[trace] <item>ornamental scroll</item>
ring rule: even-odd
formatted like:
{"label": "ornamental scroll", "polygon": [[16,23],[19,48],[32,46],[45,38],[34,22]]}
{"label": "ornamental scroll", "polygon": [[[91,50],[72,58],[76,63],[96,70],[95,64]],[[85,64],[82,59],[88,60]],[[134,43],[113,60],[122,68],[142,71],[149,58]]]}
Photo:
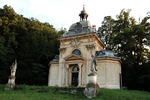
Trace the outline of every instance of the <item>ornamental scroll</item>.
{"label": "ornamental scroll", "polygon": [[59,48],[59,52],[62,53],[64,53],[66,50],[66,48]]}
{"label": "ornamental scroll", "polygon": [[87,50],[90,50],[95,49],[95,45],[93,44],[89,45],[86,45]]}
{"label": "ornamental scroll", "polygon": [[70,43],[71,45],[71,47],[75,48],[79,48],[77,47],[83,42],[79,40],[79,37],[75,38],[72,38]]}

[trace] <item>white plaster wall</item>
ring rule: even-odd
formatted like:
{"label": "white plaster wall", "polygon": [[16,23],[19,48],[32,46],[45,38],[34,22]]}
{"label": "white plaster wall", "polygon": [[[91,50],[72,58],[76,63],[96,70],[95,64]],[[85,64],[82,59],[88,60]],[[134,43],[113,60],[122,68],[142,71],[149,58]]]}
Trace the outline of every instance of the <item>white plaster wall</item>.
{"label": "white plaster wall", "polygon": [[105,62],[103,63],[98,63],[97,68],[98,71],[97,72],[98,77],[97,78],[97,83],[100,85],[106,85],[106,63]]}
{"label": "white plaster wall", "polygon": [[120,89],[119,75],[119,74],[121,70],[120,71],[120,66],[117,61],[116,63],[114,62],[110,62],[108,63],[107,64],[107,88],[116,89]]}
{"label": "white plaster wall", "polygon": [[57,64],[53,64],[51,65],[50,74],[50,80],[49,78],[50,82],[50,86],[58,86],[58,80],[59,72],[58,74],[59,70],[59,65]]}
{"label": "white plaster wall", "polygon": [[117,64],[112,62],[108,62],[106,66],[107,66],[107,84],[110,85],[118,85],[119,79],[119,70]]}
{"label": "white plaster wall", "polygon": [[105,60],[107,59],[103,60],[98,60],[97,63],[97,67],[98,73],[97,71],[98,76],[97,78],[97,82],[101,88],[105,88],[116,89],[120,89],[119,73],[121,73],[121,66],[119,61],[113,61],[113,59],[109,60]]}

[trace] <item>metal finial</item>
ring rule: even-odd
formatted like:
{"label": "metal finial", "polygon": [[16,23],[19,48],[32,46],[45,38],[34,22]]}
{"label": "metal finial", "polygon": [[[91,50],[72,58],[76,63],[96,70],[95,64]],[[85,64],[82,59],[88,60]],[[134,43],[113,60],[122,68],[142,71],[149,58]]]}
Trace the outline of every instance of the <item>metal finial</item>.
{"label": "metal finial", "polygon": [[83,10],[85,10],[85,4],[83,4]]}

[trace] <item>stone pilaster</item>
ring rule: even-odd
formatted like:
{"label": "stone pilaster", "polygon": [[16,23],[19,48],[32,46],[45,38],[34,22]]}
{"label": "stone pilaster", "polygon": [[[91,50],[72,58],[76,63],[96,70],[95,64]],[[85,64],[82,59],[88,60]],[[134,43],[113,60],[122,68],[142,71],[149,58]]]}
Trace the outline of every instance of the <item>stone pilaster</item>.
{"label": "stone pilaster", "polygon": [[59,63],[59,73],[58,82],[58,86],[61,86],[62,84],[62,63]]}
{"label": "stone pilaster", "polygon": [[63,62],[62,67],[62,82],[61,86],[64,86],[65,84],[65,66]]}
{"label": "stone pilaster", "polygon": [[81,69],[82,63],[78,63],[79,69],[79,73],[78,74],[79,80],[78,87],[81,87],[81,73],[82,69],[81,71],[82,67]]}
{"label": "stone pilaster", "polygon": [[59,48],[60,55],[62,58],[62,55],[66,52],[66,48]]}
{"label": "stone pilaster", "polygon": [[68,86],[68,72],[69,64],[66,64],[66,79],[65,86]]}

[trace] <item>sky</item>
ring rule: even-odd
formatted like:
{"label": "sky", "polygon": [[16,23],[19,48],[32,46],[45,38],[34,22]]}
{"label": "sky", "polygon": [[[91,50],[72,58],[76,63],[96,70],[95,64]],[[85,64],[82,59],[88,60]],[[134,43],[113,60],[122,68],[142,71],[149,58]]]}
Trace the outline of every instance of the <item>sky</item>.
{"label": "sky", "polygon": [[150,10],[150,0],[0,0],[0,8],[4,8],[2,7],[6,4],[14,9],[16,13],[24,16],[25,17],[29,18],[33,17],[37,19],[41,22],[47,22],[52,25],[57,29],[65,28],[69,29],[69,28],[72,24],[80,21],[79,14],[83,9],[83,5],[85,5],[85,9],[89,16],[88,15],[88,20],[92,25],[96,25],[96,28],[100,27],[103,20],[105,16],[113,16],[111,17],[115,19],[117,14],[118,16],[119,14],[123,8],[128,9],[132,9],[130,16],[132,16],[138,21],[140,16],[140,19],[144,18],[146,15]]}

